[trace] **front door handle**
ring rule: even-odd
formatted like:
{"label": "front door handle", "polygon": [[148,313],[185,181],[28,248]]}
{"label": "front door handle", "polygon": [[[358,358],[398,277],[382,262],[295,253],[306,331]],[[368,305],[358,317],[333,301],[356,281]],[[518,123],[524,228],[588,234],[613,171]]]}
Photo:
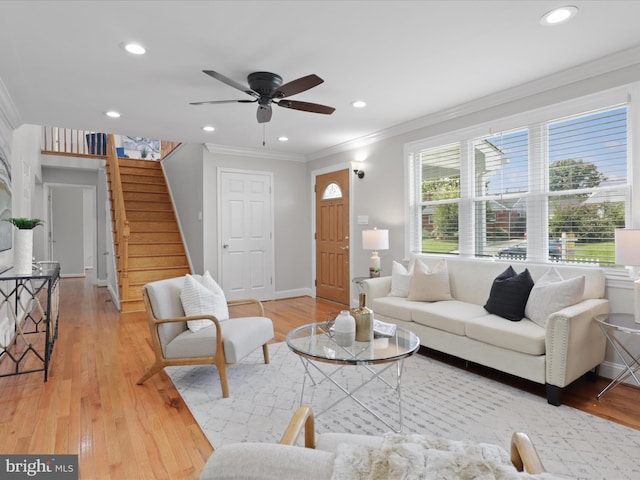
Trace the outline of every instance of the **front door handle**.
{"label": "front door handle", "polygon": [[340,247],[340,249],[345,250],[349,250],[349,246],[348,245],[344,247]]}

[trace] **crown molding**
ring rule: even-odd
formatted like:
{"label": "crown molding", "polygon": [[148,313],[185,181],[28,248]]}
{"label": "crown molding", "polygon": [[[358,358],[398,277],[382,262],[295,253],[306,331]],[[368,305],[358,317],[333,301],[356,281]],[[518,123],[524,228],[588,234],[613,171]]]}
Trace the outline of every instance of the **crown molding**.
{"label": "crown molding", "polygon": [[280,160],[300,162],[305,162],[305,158],[304,155],[279,152],[256,149],[209,143],[204,144],[208,152],[216,154],[223,154],[265,159],[274,160]]}
{"label": "crown molding", "polygon": [[[576,66],[539,79],[446,109],[441,111],[426,115],[356,139],[333,146],[306,156],[306,160],[310,161],[326,157],[331,155],[358,148],[389,138],[434,125],[450,120],[508,103],[516,101],[551,90],[634,66],[640,67],[640,45],[606,56],[594,61]],[[615,79],[610,87],[638,80],[640,76],[633,79],[623,78],[622,82],[615,83]]]}

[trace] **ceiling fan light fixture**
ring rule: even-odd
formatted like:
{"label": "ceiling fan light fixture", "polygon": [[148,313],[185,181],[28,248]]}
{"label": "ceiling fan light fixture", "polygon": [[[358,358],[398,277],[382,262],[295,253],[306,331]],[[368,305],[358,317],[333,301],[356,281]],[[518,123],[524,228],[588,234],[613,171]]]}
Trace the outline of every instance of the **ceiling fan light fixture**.
{"label": "ceiling fan light fixture", "polygon": [[134,55],[143,55],[146,53],[146,49],[140,44],[133,42],[129,42],[122,44],[122,48],[127,52]]}
{"label": "ceiling fan light fixture", "polygon": [[550,11],[546,13],[541,17],[540,22],[542,25],[547,26],[559,25],[560,24],[565,23],[574,17],[578,13],[578,8],[574,6],[563,6]]}
{"label": "ceiling fan light fixture", "polygon": [[206,132],[212,132],[216,129],[212,126],[208,125],[204,126],[201,128]]}
{"label": "ceiling fan light fixture", "polygon": [[118,112],[113,110],[110,110],[105,113],[108,117],[113,118],[118,118],[122,115]]}
{"label": "ceiling fan light fixture", "polygon": [[362,108],[366,107],[366,102],[362,100],[357,100],[355,101],[354,101],[350,104],[355,108]]}

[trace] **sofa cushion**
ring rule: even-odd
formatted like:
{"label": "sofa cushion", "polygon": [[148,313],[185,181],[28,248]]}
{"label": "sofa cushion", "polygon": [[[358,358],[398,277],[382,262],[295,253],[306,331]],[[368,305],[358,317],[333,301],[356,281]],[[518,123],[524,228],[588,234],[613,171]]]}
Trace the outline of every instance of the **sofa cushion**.
{"label": "sofa cushion", "polygon": [[416,302],[412,312],[412,320],[417,323],[451,333],[463,336],[465,335],[465,323],[470,319],[482,316],[487,316],[487,313],[482,306],[458,301],[456,300],[428,303]]}
{"label": "sofa cushion", "polygon": [[452,300],[449,283],[449,276],[446,261],[442,259],[433,269],[426,265],[419,260],[415,260],[414,271],[410,281],[409,288],[408,300],[423,301],[435,301]]}
{"label": "sofa cushion", "polygon": [[409,287],[411,279],[413,275],[414,267],[413,262],[408,269],[398,262],[393,261],[391,279],[391,289],[388,296],[404,297],[408,297],[409,293]]}
{"label": "sofa cushion", "polygon": [[376,298],[371,303],[371,308],[374,313],[374,317],[378,317],[380,315],[389,318],[397,319],[405,321],[412,321],[411,312],[415,302],[408,301],[406,298],[385,296]]}
{"label": "sofa cushion", "polygon": [[510,266],[494,279],[491,289],[489,298],[484,307],[488,312],[513,321],[520,321],[525,315],[525,308],[530,292],[534,285],[534,283],[527,268],[521,273],[517,275],[513,268]]}
{"label": "sofa cushion", "polygon": [[585,286],[585,276],[580,276],[564,280],[556,268],[552,267],[537,281],[531,291],[525,309],[525,316],[544,329],[549,315],[564,308],[575,304],[581,301],[583,297]]}
{"label": "sofa cushion", "polygon": [[[465,327],[466,336],[472,339],[503,348],[531,355],[541,355],[545,354],[545,329],[537,325],[525,317],[520,322],[505,322],[503,318],[496,315],[484,315],[467,321]],[[505,367],[508,372],[508,367]]]}

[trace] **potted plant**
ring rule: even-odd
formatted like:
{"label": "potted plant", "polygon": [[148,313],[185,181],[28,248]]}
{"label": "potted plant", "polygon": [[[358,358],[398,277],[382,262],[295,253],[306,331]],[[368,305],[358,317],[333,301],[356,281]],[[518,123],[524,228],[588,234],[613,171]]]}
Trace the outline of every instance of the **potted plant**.
{"label": "potted plant", "polygon": [[21,275],[26,274],[31,274],[33,269],[33,229],[44,223],[41,219],[35,218],[30,218],[18,217],[5,219],[3,220],[13,224],[16,228],[14,235],[14,273]]}

